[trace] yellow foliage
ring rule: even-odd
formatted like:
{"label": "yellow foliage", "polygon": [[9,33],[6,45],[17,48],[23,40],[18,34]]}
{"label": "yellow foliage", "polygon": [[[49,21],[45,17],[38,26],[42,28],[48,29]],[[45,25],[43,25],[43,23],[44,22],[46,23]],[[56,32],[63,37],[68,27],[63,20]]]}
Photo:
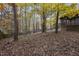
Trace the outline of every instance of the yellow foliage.
{"label": "yellow foliage", "polygon": [[15,4],[19,7],[26,7],[34,4],[32,3],[17,3]]}
{"label": "yellow foliage", "polygon": [[4,9],[4,6],[1,2],[0,5],[0,11]]}
{"label": "yellow foliage", "polygon": [[40,11],[38,11],[38,13],[43,14],[44,11],[45,15],[50,9],[51,11],[51,4],[49,3],[43,3],[39,4],[41,8],[40,7]]}

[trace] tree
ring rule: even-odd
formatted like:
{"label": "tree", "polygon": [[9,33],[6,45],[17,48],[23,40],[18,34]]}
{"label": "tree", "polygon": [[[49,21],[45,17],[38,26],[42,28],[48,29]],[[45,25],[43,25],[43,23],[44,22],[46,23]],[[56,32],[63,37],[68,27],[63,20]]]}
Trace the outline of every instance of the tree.
{"label": "tree", "polygon": [[59,15],[59,11],[57,11],[56,18],[56,24],[55,29],[55,33],[58,33],[58,23]]}
{"label": "tree", "polygon": [[39,4],[40,8],[39,13],[41,15],[42,21],[42,32],[46,32],[46,18],[47,18],[49,13],[51,10],[51,4],[49,3],[43,3]]}
{"label": "tree", "polygon": [[[59,16],[63,16],[61,15],[65,13],[70,11],[66,11],[68,10],[75,7],[72,7],[76,4],[72,4],[71,6],[66,6],[68,5],[61,3],[57,3],[59,4],[52,4],[52,10],[55,10],[56,12],[56,24],[55,29],[55,33],[58,33],[58,19],[61,17]],[[71,8],[70,9],[70,7],[71,7]]]}
{"label": "tree", "polygon": [[14,24],[14,41],[18,40],[18,22],[17,17],[17,13],[16,9],[17,11],[16,4],[14,3],[12,4],[13,10],[14,16],[13,14],[14,20],[13,18]]}
{"label": "tree", "polygon": [[62,3],[58,4],[60,3],[57,4],[55,5],[56,9],[56,24],[55,29],[55,33],[58,33],[58,24],[59,16],[60,12],[64,10],[63,6],[64,8],[64,4],[60,4]]}
{"label": "tree", "polygon": [[43,21],[42,19],[42,32],[46,32],[46,24],[47,20],[46,22],[47,17],[51,15],[55,12],[56,14],[56,22],[55,31],[56,29],[55,33],[58,33],[58,20],[60,16],[60,13],[61,15],[63,11],[64,12],[67,7],[65,4],[61,3],[56,3],[58,4],[54,3],[52,4],[50,3],[43,3],[38,5],[40,5],[40,12],[39,12],[42,17]]}

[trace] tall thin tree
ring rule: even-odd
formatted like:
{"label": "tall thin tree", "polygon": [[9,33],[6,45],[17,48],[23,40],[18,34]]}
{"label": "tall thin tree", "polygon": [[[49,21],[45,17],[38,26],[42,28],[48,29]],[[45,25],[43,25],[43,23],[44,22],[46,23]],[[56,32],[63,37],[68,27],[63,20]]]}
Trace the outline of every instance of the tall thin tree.
{"label": "tall thin tree", "polygon": [[44,11],[43,14],[43,19],[42,28],[42,32],[46,32],[46,19]]}
{"label": "tall thin tree", "polygon": [[12,3],[13,11],[13,16],[14,20],[13,18],[14,24],[14,41],[18,40],[18,24],[17,15],[17,11],[16,4],[14,3]]}
{"label": "tall thin tree", "polygon": [[58,24],[59,14],[59,10],[57,10],[56,19],[56,24],[55,29],[55,33],[58,33]]}

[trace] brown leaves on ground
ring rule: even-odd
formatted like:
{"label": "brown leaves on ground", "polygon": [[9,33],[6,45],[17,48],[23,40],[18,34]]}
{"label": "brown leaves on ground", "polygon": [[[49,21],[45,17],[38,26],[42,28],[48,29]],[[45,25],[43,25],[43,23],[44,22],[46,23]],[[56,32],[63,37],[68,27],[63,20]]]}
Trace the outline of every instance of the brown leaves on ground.
{"label": "brown leaves on ground", "polygon": [[79,33],[77,32],[69,32],[63,31],[65,32],[61,32],[57,34],[51,32],[47,33],[43,33],[33,34],[23,35],[19,36],[19,40],[15,42],[10,41],[13,39],[11,38],[4,39],[0,41],[0,55],[10,55],[8,56],[14,55],[16,55],[19,56],[17,55],[22,56],[22,55],[29,56],[47,56],[45,55],[50,56],[54,56],[52,55],[59,56],[57,55],[61,56],[60,55],[66,56],[67,54],[68,56],[72,55],[70,56],[79,55]]}

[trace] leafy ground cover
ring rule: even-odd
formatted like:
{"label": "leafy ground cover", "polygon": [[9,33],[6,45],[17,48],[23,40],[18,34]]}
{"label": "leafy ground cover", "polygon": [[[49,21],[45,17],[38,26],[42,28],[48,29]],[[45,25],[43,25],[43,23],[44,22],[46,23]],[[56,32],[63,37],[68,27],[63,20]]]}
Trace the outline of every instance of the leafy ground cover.
{"label": "leafy ground cover", "polygon": [[79,33],[77,32],[71,32],[73,31],[69,32],[70,31],[66,32],[68,31],[63,31],[57,34],[51,32],[43,33],[39,33],[33,34],[23,35],[19,36],[19,40],[14,42],[12,42],[13,39],[12,38],[8,38],[0,40],[0,55],[7,55],[12,56],[10,55],[14,56],[12,55],[17,56],[62,56],[60,55],[65,56],[72,56],[79,55]]}

